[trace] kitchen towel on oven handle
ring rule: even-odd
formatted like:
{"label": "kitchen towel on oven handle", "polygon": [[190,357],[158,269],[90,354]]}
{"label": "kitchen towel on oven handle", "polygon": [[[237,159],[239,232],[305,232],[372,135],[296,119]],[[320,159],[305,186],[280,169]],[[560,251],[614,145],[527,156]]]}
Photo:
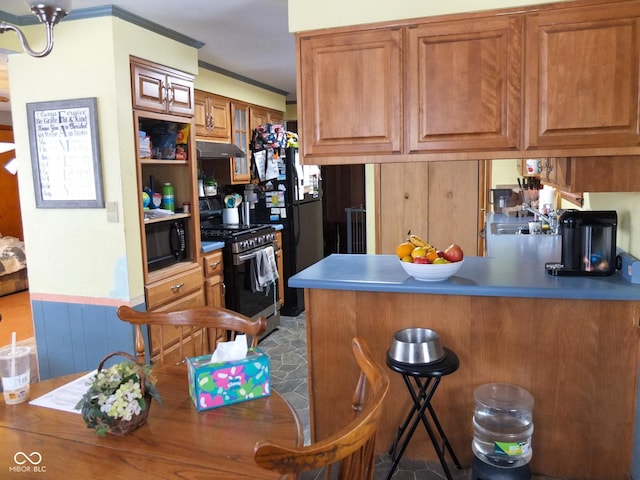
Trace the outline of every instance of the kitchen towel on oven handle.
{"label": "kitchen towel on oven handle", "polygon": [[274,248],[271,246],[267,246],[267,247],[257,252],[255,257],[258,277],[258,284],[262,287],[275,283],[278,278],[277,264],[276,264]]}

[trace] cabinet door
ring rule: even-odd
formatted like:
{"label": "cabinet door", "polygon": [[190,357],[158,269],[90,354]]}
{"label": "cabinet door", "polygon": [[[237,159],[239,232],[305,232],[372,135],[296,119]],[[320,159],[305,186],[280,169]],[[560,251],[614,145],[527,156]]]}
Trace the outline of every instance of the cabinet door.
{"label": "cabinet door", "polygon": [[250,125],[250,117],[254,109],[247,104],[239,102],[231,101],[232,123],[232,137],[233,143],[239,147],[244,152],[246,156],[233,158],[230,165],[231,173],[231,184],[249,183],[251,179],[250,176],[250,163],[251,157],[250,144],[252,131]]}
{"label": "cabinet door", "polygon": [[468,149],[481,150],[499,149],[504,150],[517,149],[519,145],[521,82],[522,15],[427,24],[409,28],[406,62],[408,85],[405,103],[408,115],[409,152]]}
{"label": "cabinet door", "polygon": [[216,140],[227,143],[231,142],[231,121],[230,100],[226,98],[217,96],[210,96],[210,113],[212,117],[212,121],[211,136]]}
{"label": "cabinet door", "polygon": [[167,94],[165,82],[166,75],[159,70],[135,63],[131,63],[131,67],[132,81],[133,107],[137,109],[142,109],[162,113],[166,113],[167,109],[166,102]]}
{"label": "cabinet door", "polygon": [[194,83],[192,78],[187,78],[175,75],[167,74],[168,113],[187,116],[193,116],[194,112]]}
{"label": "cabinet door", "polygon": [[312,36],[299,36],[298,51],[299,114],[301,139],[301,156],[312,159],[314,155],[391,154],[402,150],[401,129],[403,114],[401,98],[403,76],[401,55],[402,33],[399,28],[382,28],[368,31]]}
{"label": "cabinet door", "polygon": [[205,288],[206,306],[225,307],[224,296],[224,291],[223,276],[217,275],[212,277],[205,280]]}
{"label": "cabinet door", "polygon": [[230,100],[224,97],[209,94],[203,91],[195,90],[195,117],[196,137],[203,138],[228,143],[231,141],[231,121]]}
{"label": "cabinet door", "polygon": [[194,112],[194,96],[193,77],[187,74],[183,74],[179,71],[141,60],[131,63],[132,93],[133,108],[162,113],[169,113],[184,116],[192,116]]}
{"label": "cabinet door", "polygon": [[380,165],[380,209],[379,224],[384,227],[380,229],[379,254],[395,254],[397,245],[406,240],[409,231],[420,236],[438,248],[443,249],[453,243],[459,244],[467,255],[475,255],[478,250],[478,216],[480,192],[480,161],[436,162],[385,163]]}
{"label": "cabinet door", "polygon": [[205,93],[196,90],[194,96],[194,111],[195,133],[196,137],[200,138],[203,137],[208,138],[210,134],[212,120],[208,104],[209,103]]}
{"label": "cabinet door", "polygon": [[284,116],[283,112],[281,112],[273,110],[269,110],[268,113],[268,121],[270,124],[283,125],[284,127]]}
{"label": "cabinet door", "polygon": [[638,93],[639,89],[640,49],[640,2],[613,7],[604,5],[528,14],[526,20],[526,53],[525,148],[630,146],[640,144]]}
{"label": "cabinet door", "polygon": [[231,101],[232,129],[232,135],[233,143],[241,149],[248,157],[250,152],[251,132],[249,121],[249,105],[239,102]]}
{"label": "cabinet door", "polygon": [[252,131],[260,125],[269,123],[269,114],[267,109],[254,106],[250,106],[250,127]]}

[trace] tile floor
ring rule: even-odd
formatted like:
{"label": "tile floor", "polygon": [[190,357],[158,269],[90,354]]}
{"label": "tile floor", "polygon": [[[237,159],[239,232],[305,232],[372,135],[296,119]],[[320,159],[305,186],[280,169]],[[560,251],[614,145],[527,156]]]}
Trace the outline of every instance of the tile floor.
{"label": "tile floor", "polygon": [[[297,412],[303,425],[306,445],[310,444],[309,417],[307,379],[307,362],[305,317],[304,312],[297,317],[281,317],[281,324],[279,328],[261,342],[260,346],[270,357],[272,386],[289,401]],[[403,459],[393,476],[393,480],[442,480],[446,478],[439,462],[412,461]],[[378,456],[374,470],[374,480],[385,480],[392,464],[391,458],[387,456]],[[454,480],[476,480],[471,478],[471,468],[459,470],[451,462],[449,466]],[[300,480],[314,480],[319,477],[314,473],[302,476]],[[552,480],[551,477],[546,477],[533,475],[530,480]]]}

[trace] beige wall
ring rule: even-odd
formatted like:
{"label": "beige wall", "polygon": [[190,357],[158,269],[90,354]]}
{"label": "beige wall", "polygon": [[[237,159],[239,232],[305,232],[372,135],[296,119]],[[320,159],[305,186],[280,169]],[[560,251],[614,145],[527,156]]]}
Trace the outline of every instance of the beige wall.
{"label": "beige wall", "polygon": [[[101,17],[81,21],[65,21],[56,27],[55,47],[49,56],[37,60],[21,52],[9,56],[9,70],[13,122],[19,166],[19,182],[26,248],[28,253],[30,288],[32,295],[54,295],[125,300],[143,298],[142,262],[139,229],[134,139],[129,68],[129,53],[192,73],[197,73],[197,50],[140,28],[114,17]],[[118,212],[118,223],[108,223],[105,209],[40,209],[35,207],[35,200],[25,105],[34,102],[80,98],[97,97],[99,136],[105,202],[114,202]],[[30,39],[32,27],[25,29]]]}
{"label": "beige wall", "polygon": [[195,81],[195,87],[201,90],[230,98],[280,111],[285,111],[285,107],[286,98],[282,95],[245,83],[206,69],[200,68]]}
{"label": "beige wall", "polygon": [[325,28],[411,18],[425,17],[445,14],[522,6],[549,3],[544,1],[536,0],[452,0],[441,2],[406,0],[383,1],[351,0],[327,0],[320,2],[313,0],[288,0],[289,18],[289,31],[296,32]]}

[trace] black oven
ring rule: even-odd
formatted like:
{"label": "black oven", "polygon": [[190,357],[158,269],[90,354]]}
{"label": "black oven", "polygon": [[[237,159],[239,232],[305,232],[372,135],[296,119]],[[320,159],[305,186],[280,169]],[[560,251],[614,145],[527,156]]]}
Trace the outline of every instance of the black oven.
{"label": "black oven", "polygon": [[185,260],[187,259],[187,233],[183,220],[176,220],[174,221],[165,221],[157,222],[145,225],[146,237],[147,262],[149,271],[154,271]]}
{"label": "black oven", "polygon": [[259,262],[272,255],[273,260],[277,266],[278,246],[276,240],[275,230],[269,225],[253,225],[247,226],[218,224],[213,226],[210,221],[203,221],[201,235],[203,241],[224,241],[225,245],[223,252],[225,295],[225,307],[251,318],[265,317],[267,321],[267,328],[261,339],[272,332],[280,323],[278,283],[282,279],[277,279],[271,283],[266,283],[262,286],[256,280],[256,270]]}
{"label": "black oven", "polygon": [[[269,318],[278,312],[278,280],[273,283],[261,286],[256,281],[256,275],[254,271],[257,261],[257,256],[262,254],[263,250],[269,248],[273,249],[273,245],[269,244],[246,252],[238,253],[230,253],[228,262],[225,258],[225,271],[224,278],[226,289],[226,306],[233,305],[235,311],[252,318],[263,316]],[[275,248],[273,254],[275,255]]]}

